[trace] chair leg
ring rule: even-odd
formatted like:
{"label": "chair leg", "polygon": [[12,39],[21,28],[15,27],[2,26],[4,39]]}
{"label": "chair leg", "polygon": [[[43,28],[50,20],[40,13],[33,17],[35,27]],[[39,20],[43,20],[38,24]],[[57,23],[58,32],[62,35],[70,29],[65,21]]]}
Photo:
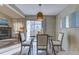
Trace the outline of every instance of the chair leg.
{"label": "chair leg", "polygon": [[30,55],[30,50],[29,48],[28,55]]}
{"label": "chair leg", "polygon": [[55,56],[56,55],[55,50],[53,45],[52,50],[52,54],[53,52]]}
{"label": "chair leg", "polygon": [[32,46],[30,46],[29,49],[28,55],[31,55],[31,50]]}
{"label": "chair leg", "polygon": [[60,51],[62,51],[62,46],[60,46]]}
{"label": "chair leg", "polygon": [[37,50],[37,56],[38,54],[38,48]]}
{"label": "chair leg", "polygon": [[21,45],[20,55],[22,52],[22,47]]}
{"label": "chair leg", "polygon": [[46,55],[48,55],[48,50],[46,48]]}

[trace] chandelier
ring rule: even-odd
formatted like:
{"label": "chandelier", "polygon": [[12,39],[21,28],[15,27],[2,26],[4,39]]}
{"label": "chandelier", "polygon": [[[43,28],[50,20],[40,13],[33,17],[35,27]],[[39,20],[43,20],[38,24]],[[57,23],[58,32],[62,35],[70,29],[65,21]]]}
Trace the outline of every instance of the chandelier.
{"label": "chandelier", "polygon": [[[43,13],[40,11],[39,11],[36,16],[37,16],[37,20],[38,20],[42,21],[44,16],[43,17]],[[38,5],[41,7],[41,4]]]}

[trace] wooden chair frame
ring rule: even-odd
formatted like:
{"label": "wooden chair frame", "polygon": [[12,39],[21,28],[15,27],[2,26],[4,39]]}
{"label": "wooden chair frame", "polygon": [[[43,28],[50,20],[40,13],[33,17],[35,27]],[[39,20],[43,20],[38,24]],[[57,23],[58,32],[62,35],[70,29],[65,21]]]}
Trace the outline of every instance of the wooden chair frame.
{"label": "wooden chair frame", "polygon": [[[48,54],[47,47],[48,49],[48,35],[46,34],[37,34],[37,54],[38,56],[38,50],[46,50],[46,54]],[[41,46],[39,45],[38,44],[38,36],[47,36],[47,40],[46,44],[47,42],[46,47],[46,49],[38,48],[38,46]],[[45,45],[41,45],[43,46],[45,46]]]}
{"label": "wooden chair frame", "polygon": [[26,40],[22,41],[21,34],[22,33],[19,34],[20,38],[21,46],[20,55],[22,52],[22,48],[26,46],[30,46],[29,47],[28,55],[31,54],[31,50],[33,39],[31,39],[30,44],[25,43],[27,44],[23,44],[24,41],[26,41]]}
{"label": "wooden chair frame", "polygon": [[[62,36],[61,40],[60,45],[54,45],[53,40],[51,40],[52,42],[52,53],[53,51],[55,55],[56,55],[54,47],[56,46],[61,48],[60,49],[62,52],[62,45],[64,34],[65,33],[60,32],[58,33],[63,35]],[[56,41],[57,41],[57,40],[56,39]]]}

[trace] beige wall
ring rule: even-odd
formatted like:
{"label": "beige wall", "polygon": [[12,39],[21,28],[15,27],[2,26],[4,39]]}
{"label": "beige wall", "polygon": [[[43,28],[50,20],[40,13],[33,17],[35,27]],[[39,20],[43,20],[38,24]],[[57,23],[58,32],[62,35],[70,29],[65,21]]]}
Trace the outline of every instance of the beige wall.
{"label": "beige wall", "polygon": [[50,35],[55,36],[56,30],[56,17],[54,16],[47,16],[45,17],[46,23],[46,33]]}
{"label": "beige wall", "polygon": [[79,35],[78,37],[79,33],[79,28],[67,28],[69,29],[65,28],[60,28],[60,23],[59,23],[62,18],[68,15],[69,15],[74,12],[78,10],[79,10],[79,5],[68,5],[62,12],[57,15],[56,20],[56,26],[57,32],[56,33],[60,32],[64,32],[65,34],[65,36],[63,42],[63,49],[68,50],[79,50]]}

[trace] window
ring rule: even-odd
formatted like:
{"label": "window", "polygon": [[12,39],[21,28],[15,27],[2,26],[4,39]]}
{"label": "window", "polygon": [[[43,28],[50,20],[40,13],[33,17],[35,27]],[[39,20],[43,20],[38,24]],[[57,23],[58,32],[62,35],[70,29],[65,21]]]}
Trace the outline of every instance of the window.
{"label": "window", "polygon": [[71,14],[71,18],[70,22],[71,28],[76,28],[76,12],[75,12]]}
{"label": "window", "polygon": [[66,28],[69,28],[69,16],[66,16]]}
{"label": "window", "polygon": [[19,32],[21,27],[23,27],[23,26],[22,22],[14,22],[13,26],[14,32],[14,33],[18,33]]}
{"label": "window", "polygon": [[60,21],[60,28],[79,28],[79,11],[75,11],[77,12],[74,12],[68,16],[66,16],[61,20]]}
{"label": "window", "polygon": [[76,27],[79,28],[79,11],[77,11],[76,14]]}
{"label": "window", "polygon": [[69,28],[69,16],[64,17],[61,21],[60,19],[60,28]]}
{"label": "window", "polygon": [[66,28],[66,18],[65,16],[62,20],[62,28]]}

